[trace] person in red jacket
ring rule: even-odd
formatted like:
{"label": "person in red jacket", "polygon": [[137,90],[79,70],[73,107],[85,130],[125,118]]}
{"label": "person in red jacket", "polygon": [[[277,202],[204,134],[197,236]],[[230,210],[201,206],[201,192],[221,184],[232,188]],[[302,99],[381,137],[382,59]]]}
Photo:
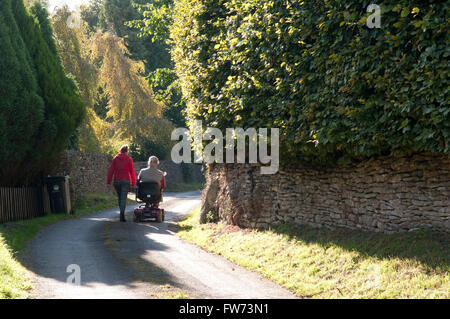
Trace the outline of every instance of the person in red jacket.
{"label": "person in red jacket", "polygon": [[114,157],[111,165],[109,169],[108,174],[107,184],[110,185],[114,176],[114,187],[117,193],[118,197],[118,202],[120,210],[120,222],[126,222],[125,215],[126,203],[128,192],[130,188],[135,186],[135,173],[134,166],[132,158],[128,156],[128,147],[129,146],[125,145],[120,149],[120,153]]}

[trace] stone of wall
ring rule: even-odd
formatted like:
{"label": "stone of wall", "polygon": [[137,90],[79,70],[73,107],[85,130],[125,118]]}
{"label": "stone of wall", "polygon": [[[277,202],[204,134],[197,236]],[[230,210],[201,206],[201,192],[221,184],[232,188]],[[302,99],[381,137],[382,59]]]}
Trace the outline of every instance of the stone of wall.
{"label": "stone of wall", "polygon": [[205,181],[204,168],[201,164],[196,164],[182,163],[183,177],[185,183],[196,183],[203,182]]}
{"label": "stone of wall", "polygon": [[[238,225],[242,227],[265,228],[272,224],[282,223],[303,224],[328,228],[341,227],[388,233],[408,231],[429,228],[444,232],[450,232],[450,156],[437,156],[420,154],[409,157],[397,158],[387,157],[369,160],[353,166],[340,166],[324,170],[318,170],[300,166],[294,168],[282,169],[276,175],[261,175],[258,165],[240,164],[215,164],[209,166],[206,176],[207,184],[203,193],[204,205],[228,224]],[[207,191],[217,192],[212,204],[206,203]],[[211,190],[213,184],[218,186],[218,190]]]}
{"label": "stone of wall", "polygon": [[[93,154],[74,151],[66,151],[61,153],[59,157],[49,169],[46,175],[55,176],[66,175],[70,175],[70,183],[71,199],[73,203],[84,195],[89,193],[114,194],[114,190],[106,185],[107,177],[107,173],[111,163],[112,157],[102,154]],[[204,176],[202,172],[202,166],[194,164],[177,164],[170,160],[161,160],[159,168],[169,173],[166,177],[166,183],[175,184],[195,182],[200,182],[204,181]],[[137,178],[140,169],[147,166],[147,162],[134,162],[135,169]]]}
{"label": "stone of wall", "polygon": [[[53,176],[66,175],[70,175],[70,183],[71,199],[73,203],[84,195],[90,193],[113,194],[114,190],[106,185],[107,175],[112,159],[111,157],[103,154],[93,154],[74,151],[66,151],[61,153],[59,158],[55,162],[48,170],[47,175]],[[202,166],[194,164],[177,164],[170,160],[161,160],[159,168],[169,173],[166,177],[166,183],[175,184],[195,182],[200,182],[204,181],[204,176],[202,172]],[[147,166],[147,162],[134,162],[135,169],[137,178],[140,169]]]}
{"label": "stone of wall", "polygon": [[67,152],[62,152],[59,158],[52,167],[49,168],[48,175],[54,176],[61,175],[70,175],[70,180],[71,199],[72,203],[84,195],[90,193],[100,193],[104,194],[113,193],[112,189],[106,186],[107,174],[112,158],[103,154],[93,154],[74,151],[65,151]]}
{"label": "stone of wall", "polygon": [[[159,169],[163,171],[167,172],[166,180],[166,184],[178,184],[185,183],[204,182],[204,176],[202,172],[202,166],[194,164],[184,164],[186,163],[178,164],[175,163],[171,160],[161,160],[159,165]],[[136,174],[136,178],[138,176],[140,169],[147,167],[147,162],[135,162],[134,165]]]}

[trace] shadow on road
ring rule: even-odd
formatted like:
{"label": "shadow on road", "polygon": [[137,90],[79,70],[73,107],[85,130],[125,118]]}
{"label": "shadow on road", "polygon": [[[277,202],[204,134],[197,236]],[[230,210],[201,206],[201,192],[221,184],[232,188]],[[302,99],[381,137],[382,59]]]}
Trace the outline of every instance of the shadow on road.
{"label": "shadow on road", "polygon": [[[184,214],[180,213],[175,213],[166,207],[166,221],[162,223],[158,223],[153,221],[148,221],[137,223],[133,222],[133,213],[128,211],[127,218],[128,223],[121,223],[116,219],[110,221],[103,227],[102,236],[105,246],[113,255],[116,259],[123,263],[130,272],[134,281],[140,281],[150,284],[149,290],[156,291],[161,287],[170,287],[171,291],[183,291],[190,290],[185,284],[158,265],[171,265],[163,260],[166,256],[171,254],[171,248],[167,246],[164,242],[173,242],[170,237],[176,236],[173,231],[175,225],[174,221],[184,217],[188,212]],[[198,194],[188,194],[181,196],[177,195],[177,199],[188,199],[198,198]],[[206,297],[191,290],[188,295],[191,297]],[[166,198],[172,195],[167,193]],[[165,250],[165,254],[160,253]],[[177,253],[174,249],[173,254]],[[163,292],[167,295],[167,291]]]}
{"label": "shadow on road", "polygon": [[[151,261],[167,254],[161,252],[171,250],[163,241],[169,236],[175,236],[167,229],[167,223],[158,223],[154,222],[136,223],[132,222],[132,217],[128,215],[128,223],[122,223],[118,221],[119,214],[117,209],[110,209],[88,216],[62,221],[52,225],[38,233],[28,246],[25,252],[20,258],[24,266],[32,273],[34,286],[33,297],[44,298],[120,298],[152,297],[152,292],[157,291],[160,286],[164,286],[163,293],[165,298],[170,298],[170,293],[182,286],[170,273]],[[192,209],[192,204],[198,204],[200,192],[191,192],[183,194],[166,194],[164,206],[168,209],[166,216],[175,215],[170,212],[171,205],[178,206],[182,212]],[[66,271],[69,265],[79,266],[81,282],[81,287],[66,283],[72,272]],[[127,206],[128,214],[133,211],[136,205]]]}
{"label": "shadow on road", "polygon": [[[119,260],[127,265],[128,270],[131,271],[134,280],[139,280],[158,285],[170,285],[176,287],[180,286],[166,271],[149,261],[152,251],[160,251],[168,249],[166,245],[150,237],[150,235],[158,237],[163,236],[174,236],[167,229],[167,224],[148,221],[139,223],[130,222],[124,223],[119,223],[116,219],[105,225],[102,234],[106,248]],[[127,219],[132,221],[132,216],[128,215]]]}

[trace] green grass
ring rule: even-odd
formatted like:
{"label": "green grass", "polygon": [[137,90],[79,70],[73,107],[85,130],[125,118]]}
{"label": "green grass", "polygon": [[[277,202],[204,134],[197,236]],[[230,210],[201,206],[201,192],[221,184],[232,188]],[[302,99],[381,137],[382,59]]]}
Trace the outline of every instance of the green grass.
{"label": "green grass", "polygon": [[31,288],[31,284],[27,275],[25,268],[13,257],[13,253],[6,243],[2,234],[2,230],[0,228],[0,299],[25,298],[28,296],[28,292]]}
{"label": "green grass", "polygon": [[[78,217],[94,213],[117,205],[117,201],[116,197],[112,195],[96,194],[89,194],[75,203],[74,208],[76,213],[74,215],[58,214],[50,214],[43,217],[0,225],[0,299],[11,298],[27,298],[28,294],[32,287],[26,270],[17,259],[25,249],[28,242],[43,228],[59,221]],[[134,201],[129,201],[130,205]]]}
{"label": "green grass", "polygon": [[172,286],[172,285],[168,284],[164,284],[152,289],[150,293],[150,297],[154,299],[191,299],[189,296],[178,288]]}
{"label": "green grass", "polygon": [[203,188],[204,184],[202,183],[184,183],[180,184],[172,183],[170,184],[168,184],[166,188],[163,190],[166,192],[187,192],[191,191],[200,190]]}
{"label": "green grass", "polygon": [[240,265],[258,272],[295,293],[298,297],[325,298],[450,298],[450,239],[448,235],[425,232],[415,232],[389,235],[347,230],[329,230],[302,226],[282,225],[266,231],[245,230],[219,223],[213,224],[199,225],[199,208],[185,220],[178,223],[178,235],[182,238],[194,243],[212,252],[219,254]]}

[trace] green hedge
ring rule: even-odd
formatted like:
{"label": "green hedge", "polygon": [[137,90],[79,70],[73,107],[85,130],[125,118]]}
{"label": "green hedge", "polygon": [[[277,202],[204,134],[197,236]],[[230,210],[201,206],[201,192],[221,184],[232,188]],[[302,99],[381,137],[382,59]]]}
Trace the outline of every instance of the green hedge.
{"label": "green hedge", "polygon": [[32,8],[32,13],[24,7],[23,0],[0,0],[0,144],[0,185],[21,185],[33,182],[59,153],[66,148],[69,139],[83,118],[85,110],[75,82],[66,75],[57,52],[47,10],[37,2]]}
{"label": "green hedge", "polygon": [[334,163],[339,160],[358,160],[382,154],[402,155],[414,152],[449,152],[448,140],[450,124],[448,67],[449,45],[449,4],[444,1],[375,1],[381,8],[381,28],[368,28],[366,22],[368,15],[367,8],[373,1],[351,0],[310,0],[306,1],[282,0],[261,1],[255,0],[177,0],[172,35],[174,48],[172,53],[188,105],[188,119],[203,119],[207,125],[220,127],[280,127],[283,158],[326,164]]}

